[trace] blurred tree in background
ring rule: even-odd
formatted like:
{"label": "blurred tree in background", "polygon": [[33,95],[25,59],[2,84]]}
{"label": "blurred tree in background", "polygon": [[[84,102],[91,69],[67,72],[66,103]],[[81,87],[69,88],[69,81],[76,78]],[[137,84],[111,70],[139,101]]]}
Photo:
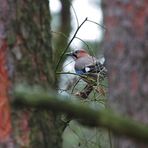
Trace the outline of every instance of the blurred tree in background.
{"label": "blurred tree in background", "polygon": [[[61,138],[63,125],[60,120],[58,116],[51,112],[43,110],[23,108],[9,109],[9,105],[8,101],[12,101],[11,93],[14,86],[18,83],[27,83],[31,85],[39,84],[45,88],[51,89],[55,89],[56,84],[53,63],[53,51],[51,45],[50,15],[49,6],[48,0],[42,1],[39,0],[35,1],[14,1],[16,0],[8,1],[4,1],[0,0],[1,5],[0,6],[0,58],[1,63],[0,68],[0,105],[0,148],[8,148],[25,147],[29,148],[33,147],[40,148],[46,148],[50,147],[55,148],[61,147]],[[11,120],[10,120],[10,109],[11,111]],[[9,93],[9,99],[7,98]]]}
{"label": "blurred tree in background", "polygon": [[[104,42],[104,48],[106,49],[105,53],[106,57],[106,62],[109,74],[109,106],[117,112],[122,114],[123,116],[127,115],[134,119],[144,123],[148,123],[148,115],[147,117],[148,107],[148,62],[148,11],[147,12],[148,1],[146,0],[141,1],[137,0],[133,1],[127,0],[118,0],[112,1],[102,0],[102,7],[104,18],[104,23],[108,30],[105,35]],[[133,140],[122,137],[116,134],[114,141],[113,147],[120,148],[144,148],[148,147],[148,146]]]}
{"label": "blurred tree in background", "polygon": [[[54,40],[53,45],[54,45],[53,48],[53,55],[54,63],[58,63],[60,57],[63,51],[66,47],[68,43],[69,37],[71,30],[71,14],[70,10],[71,6],[71,0],[60,0],[61,5],[61,9],[59,15],[60,19],[55,21],[57,22],[54,22],[59,24],[56,32],[53,33]],[[64,60],[62,59],[58,68],[59,71],[63,70],[61,69],[64,62]]]}

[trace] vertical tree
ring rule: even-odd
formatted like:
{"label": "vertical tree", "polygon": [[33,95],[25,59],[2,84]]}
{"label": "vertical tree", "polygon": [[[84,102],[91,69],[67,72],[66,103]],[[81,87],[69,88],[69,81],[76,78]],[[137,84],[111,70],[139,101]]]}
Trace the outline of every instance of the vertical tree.
{"label": "vertical tree", "polygon": [[[60,0],[61,4],[60,18],[59,23],[60,24],[59,27],[58,32],[54,35],[56,36],[55,40],[54,53],[54,63],[58,63],[60,57],[61,58],[62,53],[66,47],[68,43],[68,39],[71,31],[71,11],[70,13],[71,0]],[[63,64],[64,60],[62,59],[60,63],[60,67],[59,65],[58,70],[61,70],[61,68]]]}
{"label": "vertical tree", "polygon": [[[111,108],[115,110],[123,115],[127,115],[139,121],[144,123],[148,123],[148,118],[147,114],[148,110],[148,66],[148,46],[147,42],[148,36],[148,10],[147,12],[148,0],[138,1],[139,0],[131,1],[125,1],[117,0],[108,2],[107,0],[102,0],[102,6],[104,18],[104,23],[108,30],[105,35],[104,42],[104,48],[106,49],[105,53],[106,57],[106,61],[109,75],[109,100]],[[121,148],[125,148],[130,147],[137,148],[148,147],[143,144],[136,141],[133,141],[124,137],[115,136],[114,147]]]}
{"label": "vertical tree", "polygon": [[55,78],[53,66],[53,53],[51,45],[50,22],[50,18],[49,5],[48,0],[41,1],[39,0],[34,1],[30,0],[22,1],[23,0],[17,1],[13,0],[11,1],[5,0],[7,1],[0,0],[0,67],[0,147],[34,147],[43,148],[54,147],[58,148],[61,147],[61,138],[62,130],[60,129],[61,125],[60,118],[53,113],[45,110],[30,109],[26,108],[20,110],[20,108],[15,109],[10,107],[9,103],[12,99],[11,94],[14,84],[26,82],[30,84],[30,85],[39,84],[46,88],[55,89]]}

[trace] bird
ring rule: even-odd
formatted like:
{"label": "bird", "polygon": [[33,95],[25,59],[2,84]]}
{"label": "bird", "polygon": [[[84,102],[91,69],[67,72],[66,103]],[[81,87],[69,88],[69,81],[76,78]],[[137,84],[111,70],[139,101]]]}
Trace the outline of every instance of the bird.
{"label": "bird", "polygon": [[92,85],[96,85],[98,80],[103,80],[107,75],[107,70],[105,66],[103,65],[105,64],[101,64],[99,60],[98,60],[93,56],[90,55],[86,50],[82,49],[80,49],[67,53],[67,55],[72,57],[75,61],[74,67],[76,74],[77,74],[86,82]]}

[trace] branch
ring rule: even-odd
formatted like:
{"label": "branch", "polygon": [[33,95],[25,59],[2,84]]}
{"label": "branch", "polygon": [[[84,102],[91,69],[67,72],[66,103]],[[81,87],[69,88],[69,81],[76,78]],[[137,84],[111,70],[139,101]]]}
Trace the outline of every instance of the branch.
{"label": "branch", "polygon": [[105,109],[103,110],[96,110],[78,103],[72,103],[71,101],[67,101],[67,98],[64,96],[60,96],[53,93],[53,91],[48,91],[48,92],[38,87],[39,88],[30,88],[22,86],[20,86],[15,88],[14,93],[13,92],[14,98],[13,105],[16,105],[20,107],[23,106],[35,107],[39,109],[46,109],[51,110],[57,112],[62,112],[71,115],[73,118],[78,119],[82,119],[82,123],[86,125],[93,126],[97,126],[107,128],[111,130],[113,132],[120,135],[124,135],[130,137],[139,141],[142,141],[148,143],[148,126],[135,121],[128,118],[122,117],[118,115],[116,115],[112,112]]}
{"label": "branch", "polygon": [[67,46],[62,53],[60,58],[56,66],[55,71],[56,72],[60,64],[60,62],[61,62],[63,57],[67,51],[70,46],[72,42],[76,36],[79,30],[82,26],[87,20],[87,17],[80,25],[80,27],[79,25],[73,36],[69,42]]}

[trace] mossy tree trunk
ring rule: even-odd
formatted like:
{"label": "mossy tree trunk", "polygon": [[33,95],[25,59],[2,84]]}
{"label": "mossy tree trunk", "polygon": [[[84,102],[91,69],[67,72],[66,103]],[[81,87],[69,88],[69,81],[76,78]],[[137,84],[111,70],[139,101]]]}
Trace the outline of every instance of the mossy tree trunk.
{"label": "mossy tree trunk", "polygon": [[[21,0],[17,1],[13,0],[11,1],[7,1],[0,0],[0,50],[2,57],[0,57],[1,62],[0,69],[0,73],[5,81],[0,80],[5,87],[2,87],[5,93],[1,98],[6,98],[5,106],[9,106],[8,99],[8,92],[9,94],[9,101],[12,101],[11,92],[14,85],[18,83],[27,83],[31,85],[38,84],[46,88],[51,89],[55,89],[55,78],[53,65],[53,53],[51,45],[50,20],[49,4],[48,0],[43,1],[39,0],[34,1],[30,0],[23,1]],[[0,147],[10,147],[11,143],[11,147],[46,148],[52,147],[53,148],[60,148],[61,146],[62,123],[59,117],[53,113],[45,110],[39,111],[36,109],[27,109],[29,108],[19,109],[21,108],[14,109],[10,106],[11,113],[12,125],[10,122],[9,107],[7,107],[5,117],[9,118],[9,124],[6,130],[7,134],[5,140],[1,136],[3,134],[0,134],[0,139],[1,142]],[[4,99],[0,99],[1,102],[5,100]],[[8,81],[10,83],[5,83]]]}
{"label": "mossy tree trunk", "polygon": [[[148,115],[147,117],[148,109],[148,50],[148,46],[147,42],[148,36],[148,10],[147,12],[148,1],[146,0],[141,1],[137,0],[133,1],[123,1],[119,0],[111,1],[103,0],[102,4],[104,19],[104,23],[108,30],[106,32],[104,41],[104,45],[106,58],[106,62],[108,70],[109,76],[109,103],[112,109],[119,113],[123,115],[127,115],[139,121],[144,123],[148,123]],[[144,144],[137,141],[133,141],[130,139],[116,135],[114,141],[114,147],[119,148],[125,148],[129,147],[136,148],[144,148],[148,147],[148,146]]]}

